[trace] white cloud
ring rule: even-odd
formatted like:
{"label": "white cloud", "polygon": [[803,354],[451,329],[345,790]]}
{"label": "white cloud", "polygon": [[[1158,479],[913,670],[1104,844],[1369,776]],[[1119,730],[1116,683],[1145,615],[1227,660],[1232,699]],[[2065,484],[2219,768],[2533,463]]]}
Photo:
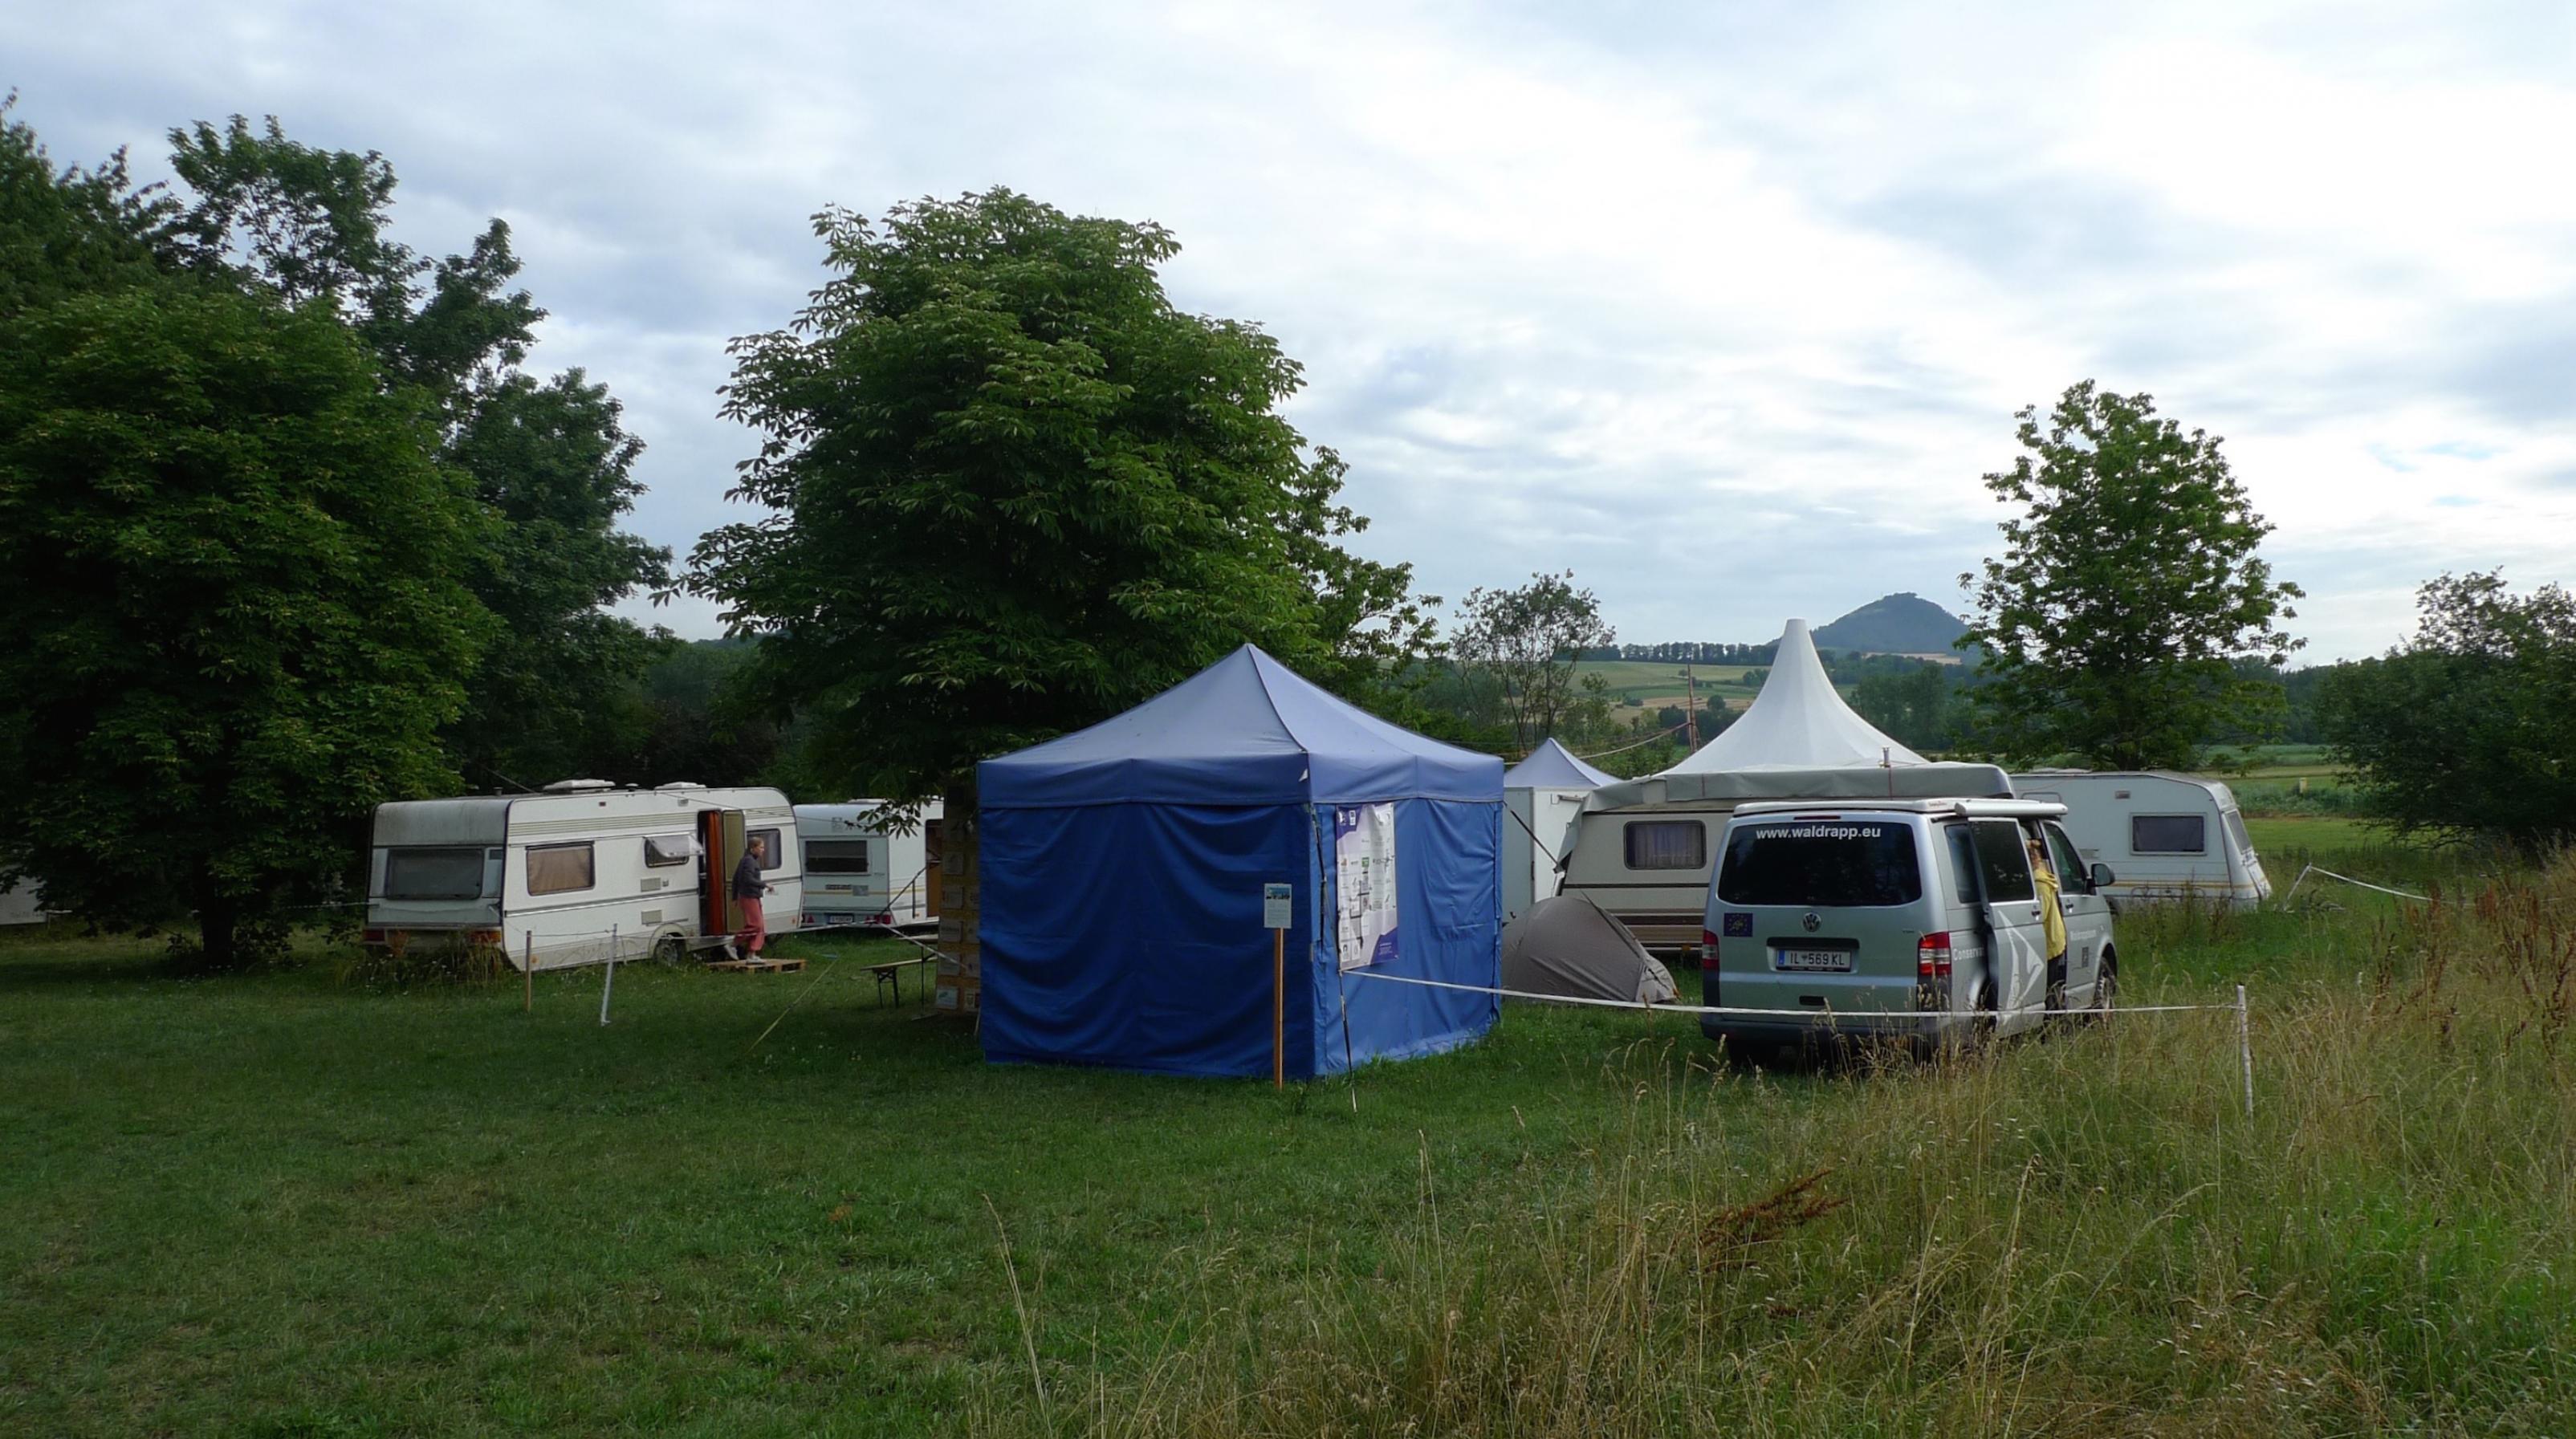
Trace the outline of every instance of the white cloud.
{"label": "white cloud", "polygon": [[[423,248],[459,248],[490,214],[509,217],[549,321],[539,359],[607,380],[650,445],[638,528],[679,550],[738,510],[720,498],[751,438],[714,417],[728,336],[784,324],[821,274],[807,214],[1007,183],[1070,209],[1166,222],[1187,246],[1168,279],[1183,305],[1263,322],[1309,370],[1297,422],[1350,459],[1371,554],[1412,560],[1440,593],[1572,565],[1629,637],[1764,638],[1791,613],[1821,620],[1894,587],[1950,602],[1998,517],[1977,476],[2011,458],[2011,411],[2091,375],[2217,433],[2279,532],[2272,545],[2320,657],[2376,651],[2406,627],[2412,584],[2441,570],[2502,563],[2519,583],[2576,576],[2576,469],[2565,351],[2576,331],[2576,192],[2556,182],[2576,106],[2563,9],[2460,13],[2437,5],[1751,6],[1500,12],[1486,6],[841,7],[372,10],[176,3],[94,6],[20,18],[5,42],[26,118],[68,159],[128,141],[149,170],[169,123],[272,110],[310,142],[384,150],[404,178],[402,231]],[[658,616],[704,633],[702,605]]]}

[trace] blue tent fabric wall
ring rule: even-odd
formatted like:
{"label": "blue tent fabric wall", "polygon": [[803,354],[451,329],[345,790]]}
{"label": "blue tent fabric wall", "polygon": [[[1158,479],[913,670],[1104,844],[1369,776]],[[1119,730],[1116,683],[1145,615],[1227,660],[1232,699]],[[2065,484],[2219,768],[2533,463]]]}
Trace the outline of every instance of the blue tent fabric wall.
{"label": "blue tent fabric wall", "polygon": [[1087,1064],[1192,1075],[1266,1075],[1270,1067],[1271,934],[1262,927],[1262,885],[1286,881],[1295,887],[1294,924],[1287,936],[1286,1068],[1302,1079],[1371,1060],[1428,1054],[1481,1037],[1499,1015],[1496,998],[1341,974],[1336,956],[1331,835],[1337,805],[1394,804],[1399,951],[1381,972],[1492,988],[1499,978],[1500,760],[1444,746],[1349,707],[1249,645],[1180,686],[1100,726],[979,766],[983,1042],[989,1060]]}

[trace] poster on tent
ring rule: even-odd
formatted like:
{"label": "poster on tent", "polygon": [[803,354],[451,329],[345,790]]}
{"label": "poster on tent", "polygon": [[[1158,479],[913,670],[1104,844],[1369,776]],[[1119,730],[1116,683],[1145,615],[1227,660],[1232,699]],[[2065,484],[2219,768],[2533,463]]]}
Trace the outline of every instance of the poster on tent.
{"label": "poster on tent", "polygon": [[1393,961],[1398,953],[1395,806],[1390,802],[1335,808],[1334,824],[1340,967],[1347,971]]}

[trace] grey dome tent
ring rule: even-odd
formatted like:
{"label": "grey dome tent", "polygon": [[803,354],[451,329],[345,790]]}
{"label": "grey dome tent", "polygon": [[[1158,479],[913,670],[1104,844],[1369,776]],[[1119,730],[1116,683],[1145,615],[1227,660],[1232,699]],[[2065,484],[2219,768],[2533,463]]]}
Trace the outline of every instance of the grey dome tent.
{"label": "grey dome tent", "polygon": [[1565,894],[1542,900],[1503,930],[1501,964],[1503,989],[1554,996],[1609,999],[1624,1002],[1672,1003],[1680,996],[1669,970],[1646,951],[1628,929],[1584,894]]}

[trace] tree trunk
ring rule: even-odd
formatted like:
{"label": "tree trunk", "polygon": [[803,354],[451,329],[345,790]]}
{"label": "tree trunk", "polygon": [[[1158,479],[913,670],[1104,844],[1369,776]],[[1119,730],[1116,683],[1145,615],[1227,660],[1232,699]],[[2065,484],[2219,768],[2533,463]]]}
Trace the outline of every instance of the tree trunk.
{"label": "tree trunk", "polygon": [[[980,845],[976,787],[971,779],[953,783],[943,798],[941,873],[938,877],[944,958],[938,967],[939,1009],[960,1014],[980,1014]],[[948,938],[947,920],[955,918],[955,939]]]}
{"label": "tree trunk", "polygon": [[229,968],[236,962],[239,906],[201,866],[194,885],[202,961],[211,968]]}

